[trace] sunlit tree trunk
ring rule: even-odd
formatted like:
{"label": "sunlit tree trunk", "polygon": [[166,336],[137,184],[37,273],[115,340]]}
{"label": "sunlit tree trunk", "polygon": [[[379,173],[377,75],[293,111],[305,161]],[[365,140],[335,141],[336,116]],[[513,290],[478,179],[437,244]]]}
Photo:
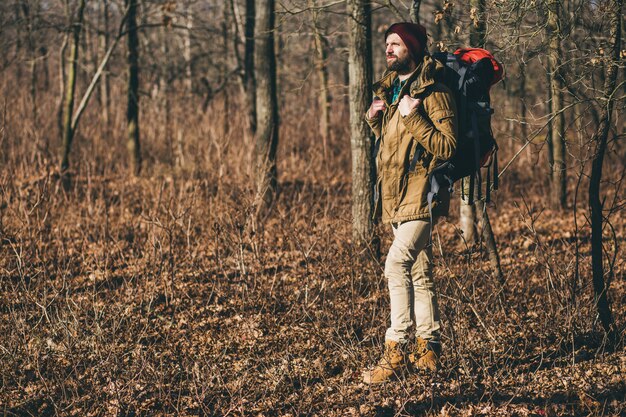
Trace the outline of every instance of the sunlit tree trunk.
{"label": "sunlit tree trunk", "polygon": [[372,100],[371,84],[372,76],[371,19],[371,5],[369,0],[348,0],[349,60],[350,131],[352,159],[352,191],[353,241],[358,246],[370,246],[375,243],[374,250],[378,252],[375,236],[373,213],[374,207],[373,195],[375,180],[374,162],[372,158],[374,139],[365,119],[365,114]]}
{"label": "sunlit tree trunk", "polygon": [[191,9],[191,4],[187,4],[185,13],[186,27],[184,42],[184,48],[185,70],[185,88],[187,93],[191,93],[193,88],[192,67],[191,44],[191,36],[193,29],[193,13]]}
{"label": "sunlit tree trunk", "polygon": [[125,0],[125,4],[128,9],[127,24],[127,45],[128,49],[127,54],[128,75],[127,94],[127,146],[130,158],[131,168],[134,175],[138,175],[141,170],[140,131],[139,120],[139,104],[138,87],[139,81],[138,74],[139,70],[138,63],[138,38],[136,18],[137,12],[137,0]]}
{"label": "sunlit tree trunk", "polygon": [[563,109],[563,81],[560,68],[562,61],[561,39],[562,35],[560,12],[561,8],[560,0],[548,0],[548,21],[546,26],[547,34],[549,39],[548,58],[550,65],[550,90],[551,94],[550,109],[553,120],[550,132],[550,139],[553,160],[551,168],[552,191],[550,199],[554,208],[564,208],[566,204],[566,171],[565,148],[566,144],[565,137],[565,121]]}
{"label": "sunlit tree trunk", "polygon": [[62,118],[62,141],[61,164],[60,169],[63,176],[66,177],[67,171],[69,167],[69,155],[73,138],[74,132],[72,128],[72,121],[77,70],[78,54],[80,43],[80,34],[82,29],[84,14],[85,0],[81,0],[79,4],[77,14],[72,26],[72,40],[70,54],[70,63],[65,86],[65,95]]}
{"label": "sunlit tree trunk", "polygon": [[256,177],[256,196],[257,214],[262,214],[269,209],[274,200],[277,189],[277,177],[276,154],[279,136],[277,91],[276,76],[276,59],[274,46],[275,4],[274,0],[257,0],[256,7],[256,35],[255,56],[257,129],[256,134],[255,159]]}
{"label": "sunlit tree trunk", "polygon": [[[22,78],[22,68],[19,61],[20,56],[22,47],[22,29],[20,24],[16,25],[15,50],[15,54],[14,58],[17,62],[16,69],[16,77],[18,82],[20,82]],[[21,19],[21,8],[20,4],[22,0],[15,0],[13,5],[15,20],[18,23]]]}
{"label": "sunlit tree trunk", "polygon": [[595,301],[599,317],[603,327],[611,343],[617,342],[617,333],[607,293],[609,288],[605,283],[603,261],[603,244],[602,240],[604,222],[603,215],[603,203],[600,196],[600,189],[602,177],[602,168],[604,157],[607,147],[608,137],[612,122],[618,71],[621,61],[620,57],[621,49],[621,17],[623,0],[613,0],[610,5],[609,15],[610,27],[610,46],[611,51],[606,64],[606,73],[604,87],[603,107],[598,128],[592,139],[596,147],[592,163],[592,168],[589,189],[589,203],[591,215],[591,223],[592,235],[591,239],[592,255],[592,277]]}

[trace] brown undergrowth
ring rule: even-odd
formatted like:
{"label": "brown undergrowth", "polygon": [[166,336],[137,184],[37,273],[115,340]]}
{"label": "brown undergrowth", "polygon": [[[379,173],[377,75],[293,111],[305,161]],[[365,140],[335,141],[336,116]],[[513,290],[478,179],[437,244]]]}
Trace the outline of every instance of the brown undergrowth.
{"label": "brown undergrowth", "polygon": [[[459,415],[622,415],[624,408],[626,360],[622,344],[616,352],[606,352],[591,295],[589,230],[583,205],[579,205],[577,235],[572,212],[559,213],[547,210],[541,180],[530,186],[528,171],[514,165],[490,211],[507,281],[502,289],[492,276],[483,252],[463,246],[456,227],[458,207],[453,205],[451,218],[440,222],[433,237],[436,257],[435,273],[443,320],[444,368],[435,375],[412,374],[376,388],[362,385],[359,372],[378,358],[388,317],[388,302],[381,261],[355,252],[350,241],[349,145],[338,130],[329,156],[323,158],[315,139],[303,136],[300,122],[283,126],[280,155],[281,192],[272,214],[263,224],[252,221],[248,147],[235,131],[227,135],[199,115],[173,129],[184,129],[184,163],[174,161],[168,142],[156,140],[161,132],[148,125],[145,131],[146,168],[140,178],[129,178],[122,151],[112,144],[116,135],[90,125],[88,117],[75,147],[72,186],[64,190],[57,177],[43,139],[29,142],[28,121],[6,123],[3,132],[3,168],[1,177],[0,306],[0,408],[4,415],[122,415],[321,415]],[[619,255],[613,265],[610,297],[620,330],[624,328],[624,263]],[[625,222],[618,217],[612,221],[614,235],[607,231],[607,261],[623,246]],[[384,249],[391,243],[389,229],[380,226]]]}

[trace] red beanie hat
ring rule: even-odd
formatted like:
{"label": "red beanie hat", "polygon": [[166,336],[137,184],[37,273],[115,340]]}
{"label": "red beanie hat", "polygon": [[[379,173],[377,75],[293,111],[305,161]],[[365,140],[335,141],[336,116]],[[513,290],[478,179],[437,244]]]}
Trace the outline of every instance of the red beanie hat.
{"label": "red beanie hat", "polygon": [[418,63],[423,58],[427,43],[427,33],[425,28],[421,25],[417,23],[403,22],[395,23],[390,26],[385,33],[385,40],[389,35],[391,33],[396,33],[404,42],[414,60]]}

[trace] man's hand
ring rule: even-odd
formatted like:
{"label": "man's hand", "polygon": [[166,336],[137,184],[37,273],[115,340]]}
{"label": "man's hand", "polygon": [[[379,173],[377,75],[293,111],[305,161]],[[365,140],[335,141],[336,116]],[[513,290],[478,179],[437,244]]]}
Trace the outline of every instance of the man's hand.
{"label": "man's hand", "polygon": [[404,117],[411,113],[414,109],[418,107],[422,101],[421,99],[415,99],[409,96],[410,95],[406,95],[402,97],[399,103],[398,108],[402,117]]}
{"label": "man's hand", "polygon": [[374,99],[368,111],[368,119],[372,119],[378,115],[376,114],[380,111],[384,111],[386,107],[386,105],[384,101],[380,99],[376,98],[377,99]]}

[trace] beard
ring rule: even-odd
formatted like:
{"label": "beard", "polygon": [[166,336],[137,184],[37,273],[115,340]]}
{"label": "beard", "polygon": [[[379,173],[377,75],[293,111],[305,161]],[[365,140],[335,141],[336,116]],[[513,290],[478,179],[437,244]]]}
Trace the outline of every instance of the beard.
{"label": "beard", "polygon": [[412,69],[412,61],[409,55],[408,55],[402,59],[398,58],[397,56],[393,55],[396,59],[390,62],[387,62],[387,70],[394,71],[402,75],[410,73]]}

